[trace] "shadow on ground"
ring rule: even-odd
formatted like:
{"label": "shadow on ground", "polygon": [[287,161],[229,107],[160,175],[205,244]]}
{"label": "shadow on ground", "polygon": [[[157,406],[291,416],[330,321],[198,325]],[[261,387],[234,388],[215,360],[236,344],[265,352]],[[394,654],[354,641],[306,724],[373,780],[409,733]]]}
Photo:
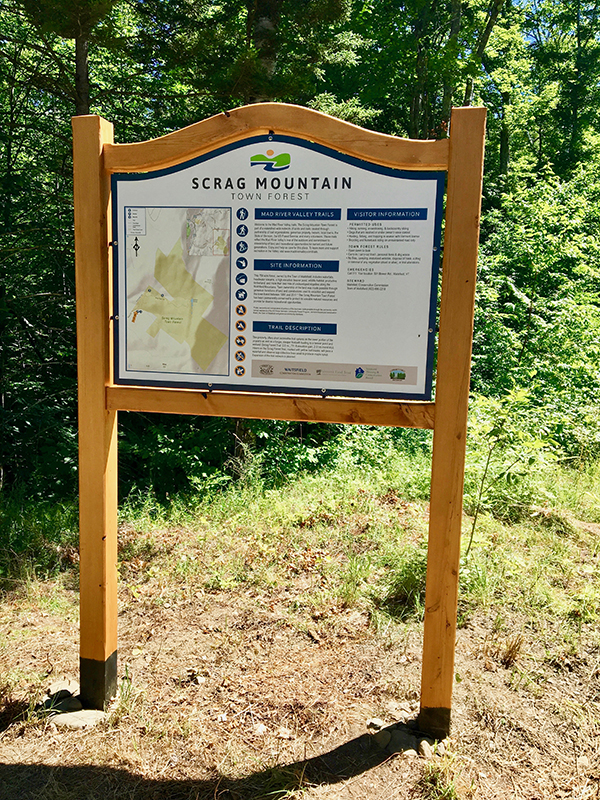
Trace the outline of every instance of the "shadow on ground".
{"label": "shadow on ground", "polygon": [[203,800],[226,799],[272,800],[302,786],[334,784],[362,774],[389,759],[389,755],[376,746],[369,735],[365,734],[319,756],[284,766],[279,766],[255,773],[242,779],[232,780],[218,775],[206,780],[171,780],[147,779],[120,769],[98,766],[73,766],[57,767],[44,765],[0,764],[0,800],[110,800],[115,797],[121,800],[145,800],[156,798],[162,800]]}
{"label": "shadow on ground", "polygon": [[0,697],[0,734],[5,732],[12,724],[19,720],[24,720],[31,707],[29,702],[23,700],[9,699],[3,701]]}

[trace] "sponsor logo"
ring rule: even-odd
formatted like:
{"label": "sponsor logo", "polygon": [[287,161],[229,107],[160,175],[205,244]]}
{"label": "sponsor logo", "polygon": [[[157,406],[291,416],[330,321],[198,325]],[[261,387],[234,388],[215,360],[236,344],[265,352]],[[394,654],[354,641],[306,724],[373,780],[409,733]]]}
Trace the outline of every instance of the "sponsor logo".
{"label": "sponsor logo", "polygon": [[355,369],[355,376],[358,380],[359,379],[363,377],[365,373],[364,369],[361,367],[359,367]]}
{"label": "sponsor logo", "polygon": [[273,366],[269,364],[263,364],[259,366],[259,370],[260,374],[265,375],[272,375],[274,370],[273,371]]}
{"label": "sponsor logo", "polygon": [[402,381],[406,379],[406,372],[400,369],[395,369],[390,371],[389,375],[391,380],[397,380]]}
{"label": "sponsor logo", "polygon": [[251,156],[250,161],[251,166],[262,165],[265,171],[281,171],[289,168],[291,161],[291,157],[289,153],[281,153],[276,156],[273,150],[267,150],[265,155],[260,153]]}

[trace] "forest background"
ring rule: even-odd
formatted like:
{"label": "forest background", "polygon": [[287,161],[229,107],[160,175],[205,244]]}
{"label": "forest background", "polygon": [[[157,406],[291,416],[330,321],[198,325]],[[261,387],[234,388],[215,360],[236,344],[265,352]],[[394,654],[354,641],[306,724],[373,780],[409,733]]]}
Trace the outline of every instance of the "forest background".
{"label": "forest background", "polygon": [[[600,133],[600,7],[587,0],[189,0],[4,0],[0,1],[0,449],[0,571],[9,576],[30,556],[41,570],[57,566],[62,555],[54,539],[76,532],[77,462],[76,367],[71,115],[96,112],[114,123],[116,142],[147,140],[242,104],[270,100],[301,104],[381,132],[414,138],[446,137],[451,106],[477,104],[489,109],[472,380],[472,405],[466,493],[467,510],[516,520],[539,506],[553,506],[552,483],[535,479],[550,463],[575,472],[596,467],[600,453]],[[264,491],[305,473],[337,469],[342,462],[377,467],[393,449],[425,474],[431,436],[426,432],[121,413],[120,418],[120,490],[123,506],[131,510],[152,498],[158,506],[197,501],[252,482]],[[416,491],[427,496],[426,476]]]}

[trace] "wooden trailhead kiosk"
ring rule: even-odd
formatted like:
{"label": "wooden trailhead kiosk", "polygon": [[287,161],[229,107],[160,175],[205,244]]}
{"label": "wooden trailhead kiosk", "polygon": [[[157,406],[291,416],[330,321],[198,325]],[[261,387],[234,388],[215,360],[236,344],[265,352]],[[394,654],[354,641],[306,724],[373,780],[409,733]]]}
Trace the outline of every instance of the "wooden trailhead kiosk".
{"label": "wooden trailhead kiosk", "polygon": [[[79,409],[81,698],[86,707],[100,708],[115,695],[117,684],[117,412],[121,410],[245,418],[414,427],[434,430],[419,728],[440,739],[449,732],[453,681],[465,448],[484,145],[485,108],[455,108],[452,113],[449,138],[437,141],[412,141],[372,132],[308,109],[290,105],[266,103],[234,109],[152,141],[114,145],[112,124],[94,115],[73,118]],[[439,320],[437,287],[444,191],[446,200]],[[434,357],[437,361],[434,401],[431,397]]]}

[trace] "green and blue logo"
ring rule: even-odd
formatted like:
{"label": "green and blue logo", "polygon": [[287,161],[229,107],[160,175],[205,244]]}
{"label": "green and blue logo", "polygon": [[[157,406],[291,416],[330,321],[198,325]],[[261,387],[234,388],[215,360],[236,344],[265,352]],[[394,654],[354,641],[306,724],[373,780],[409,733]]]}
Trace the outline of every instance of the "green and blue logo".
{"label": "green and blue logo", "polygon": [[289,168],[291,161],[291,157],[289,153],[282,153],[276,156],[273,150],[267,150],[265,154],[256,154],[250,157],[251,166],[262,165],[265,171],[280,171]]}

